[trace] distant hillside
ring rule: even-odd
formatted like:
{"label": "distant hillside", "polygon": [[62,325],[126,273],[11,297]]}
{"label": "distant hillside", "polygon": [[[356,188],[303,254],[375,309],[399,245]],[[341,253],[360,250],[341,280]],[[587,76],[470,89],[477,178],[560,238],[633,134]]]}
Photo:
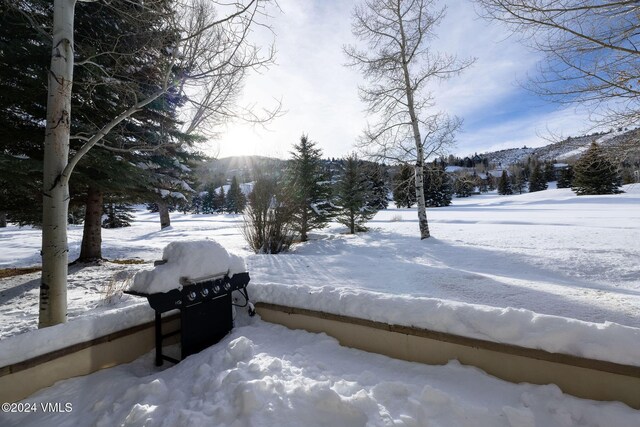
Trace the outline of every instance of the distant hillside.
{"label": "distant hillside", "polygon": [[640,129],[635,129],[624,131],[614,131],[606,133],[599,133],[577,137],[570,137],[562,141],[553,143],[542,147],[534,148],[518,148],[501,150],[477,155],[482,158],[487,158],[490,163],[503,166],[503,167],[520,162],[526,161],[527,157],[533,156],[545,161],[551,161],[555,160],[563,162],[572,162],[578,159],[584,151],[588,149],[589,145],[593,142],[597,143],[607,150],[619,152],[640,151]]}
{"label": "distant hillside", "polygon": [[226,183],[236,176],[240,183],[250,182],[255,180],[256,176],[263,174],[277,174],[284,169],[285,160],[259,156],[234,156],[218,159],[214,159],[206,163],[199,168],[199,178],[202,183],[213,183],[222,184]]}

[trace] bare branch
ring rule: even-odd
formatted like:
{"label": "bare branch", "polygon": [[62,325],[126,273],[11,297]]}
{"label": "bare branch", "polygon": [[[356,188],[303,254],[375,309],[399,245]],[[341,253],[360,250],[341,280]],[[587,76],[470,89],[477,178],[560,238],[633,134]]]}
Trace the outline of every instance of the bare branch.
{"label": "bare branch", "polygon": [[476,0],[482,7],[483,15],[488,19],[506,22],[514,33],[522,37],[523,42],[545,54],[547,59],[541,64],[539,76],[531,80],[530,90],[561,103],[576,103],[590,109],[596,122],[621,125],[635,124],[640,118],[640,12],[640,2],[631,0],[610,1],[588,0]]}

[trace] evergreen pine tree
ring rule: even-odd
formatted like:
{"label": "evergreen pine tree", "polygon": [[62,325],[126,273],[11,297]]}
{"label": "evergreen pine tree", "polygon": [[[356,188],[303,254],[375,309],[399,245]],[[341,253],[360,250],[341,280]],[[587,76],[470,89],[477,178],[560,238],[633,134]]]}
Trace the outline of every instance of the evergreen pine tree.
{"label": "evergreen pine tree", "polygon": [[454,183],[454,191],[456,196],[460,198],[469,197],[472,195],[475,186],[475,182],[472,176],[468,175],[462,175],[457,178]]}
{"label": "evergreen pine tree", "polygon": [[532,165],[529,180],[529,192],[535,192],[545,190],[548,188],[546,180],[542,171],[540,163],[535,160]]}
{"label": "evergreen pine tree", "polygon": [[388,196],[390,191],[388,184],[388,174],[385,166],[377,163],[363,162],[360,166],[363,171],[363,175],[367,177],[370,190],[366,195],[366,206],[375,211],[387,209],[388,205]]}
{"label": "evergreen pine tree", "polygon": [[394,183],[393,200],[398,208],[411,208],[416,201],[415,186],[414,179],[415,181],[415,169],[411,166],[407,164],[402,164],[399,171],[394,178]]}
{"label": "evergreen pine tree", "polygon": [[511,180],[506,170],[503,170],[502,174],[499,180],[498,187],[498,194],[503,195],[509,195],[513,194],[513,191],[511,185]]}
{"label": "evergreen pine tree", "polygon": [[349,232],[353,234],[359,231],[365,231],[368,229],[363,225],[375,215],[376,210],[367,204],[367,200],[372,192],[371,182],[364,173],[364,169],[355,155],[351,155],[343,161],[343,168],[340,179],[336,186],[336,200],[338,207],[337,221],[349,228]]}
{"label": "evergreen pine tree", "polygon": [[198,193],[200,194],[196,194],[192,197],[191,202],[189,207],[189,211],[194,214],[199,214],[203,213],[203,200],[202,193]]}
{"label": "evergreen pine tree", "polygon": [[[107,6],[101,2],[81,2],[76,5],[74,50],[78,58],[92,60],[74,66],[71,125],[73,133],[90,135],[122,112],[122,106],[155,91],[163,76],[161,70],[167,58],[161,47],[167,39],[165,25],[168,1],[154,2],[142,8],[131,2],[116,0]],[[24,14],[0,4],[0,127],[7,130],[0,144],[0,170],[15,170],[13,188],[29,201],[15,203],[16,209],[10,213],[23,222],[40,223],[41,214],[41,186],[42,136],[44,132],[45,103],[48,71],[51,54],[50,41],[46,34],[51,25],[51,2],[46,0],[26,0],[16,7]],[[152,170],[132,166],[140,163],[139,153],[128,148],[144,145],[148,147],[173,141],[154,141],[148,136],[174,132],[178,124],[175,111],[182,99],[176,93],[170,93],[112,130],[109,136],[109,145],[117,147],[117,153],[96,149],[89,152],[75,169],[70,185],[70,211],[86,203],[85,229],[80,260],[100,259],[102,200],[106,197],[129,197],[128,202],[142,202],[150,187]],[[78,150],[84,141],[76,139],[71,141],[71,150]],[[0,193],[0,206],[5,195],[13,200],[18,201],[17,194]],[[0,186],[4,179],[0,172]],[[15,44],[16,37],[23,41]]]}
{"label": "evergreen pine tree", "polygon": [[112,228],[121,228],[130,226],[134,216],[132,215],[133,209],[130,205],[116,202],[117,201],[111,201],[106,204],[103,210],[104,212],[104,216],[102,222],[102,227],[107,229]]}
{"label": "evergreen pine tree", "polygon": [[439,207],[450,206],[453,194],[453,189],[449,175],[446,173],[443,165],[435,162],[433,164],[425,168],[424,186],[425,196],[425,200],[427,207]]}
{"label": "evergreen pine tree", "polygon": [[[0,128],[2,132],[0,139],[0,210],[5,213],[9,221],[21,224],[40,224],[42,215],[42,170],[45,106],[47,95],[46,83],[51,57],[51,40],[46,31],[36,31],[23,15],[7,2],[0,2]],[[21,9],[30,11],[34,22],[48,23],[52,14],[53,2],[44,0],[26,0],[20,4]]]}
{"label": "evergreen pine tree", "polygon": [[523,168],[517,166],[514,170],[515,177],[513,186],[513,190],[519,194],[522,194],[526,186],[526,181]]}
{"label": "evergreen pine tree", "polygon": [[246,197],[242,192],[238,181],[235,175],[234,175],[228,192],[225,201],[226,205],[225,209],[228,213],[232,213],[237,214],[243,211],[245,207],[246,203]]}
{"label": "evergreen pine tree", "polygon": [[332,215],[333,208],[330,202],[331,187],[322,172],[322,152],[315,142],[310,141],[307,136],[303,134],[299,143],[295,144],[291,153],[292,158],[287,169],[287,190],[290,196],[293,207],[294,226],[303,242],[308,240],[308,234],[311,230],[324,228]]}
{"label": "evergreen pine tree", "polygon": [[204,187],[204,191],[202,191],[201,196],[201,210],[203,214],[212,214],[218,211],[217,197],[218,193],[217,193],[215,184],[211,183]]}
{"label": "evergreen pine tree", "polygon": [[548,182],[556,181],[556,177],[554,164],[551,162],[547,161],[544,165],[544,173],[545,181]]}
{"label": "evergreen pine tree", "polygon": [[604,154],[599,146],[594,142],[586,152],[581,157],[574,166],[574,175],[571,187],[574,192],[578,195],[613,194],[620,193],[619,189],[621,182],[616,165]]}
{"label": "evergreen pine tree", "polygon": [[573,169],[570,165],[567,168],[561,169],[559,178],[557,184],[557,188],[569,188],[572,186],[573,176]]}
{"label": "evergreen pine tree", "polygon": [[226,208],[226,196],[224,188],[224,186],[221,186],[219,192],[213,192],[215,193],[214,200],[214,205],[216,209],[216,212],[220,213],[224,213]]}

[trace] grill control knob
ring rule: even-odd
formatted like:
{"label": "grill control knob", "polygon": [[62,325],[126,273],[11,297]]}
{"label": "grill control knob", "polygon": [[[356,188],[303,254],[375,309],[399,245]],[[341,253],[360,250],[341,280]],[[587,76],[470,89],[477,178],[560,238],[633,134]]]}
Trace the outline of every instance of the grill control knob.
{"label": "grill control knob", "polygon": [[214,292],[219,293],[220,291],[220,286],[216,285],[214,287]]}
{"label": "grill control knob", "polygon": [[231,284],[229,283],[225,283],[224,286],[225,290],[228,290],[226,291],[230,290],[231,286]]}
{"label": "grill control knob", "polygon": [[209,293],[209,289],[207,288],[203,288],[201,291],[201,295],[204,297],[206,297]]}
{"label": "grill control knob", "polygon": [[191,291],[187,296],[187,297],[189,300],[190,301],[194,301],[196,299],[197,295],[195,291]]}

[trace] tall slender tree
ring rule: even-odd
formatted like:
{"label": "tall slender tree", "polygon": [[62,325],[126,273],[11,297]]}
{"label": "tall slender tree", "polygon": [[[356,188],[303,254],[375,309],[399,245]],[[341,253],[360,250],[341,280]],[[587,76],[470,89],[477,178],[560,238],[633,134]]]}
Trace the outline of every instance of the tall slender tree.
{"label": "tall slender tree", "polygon": [[234,175],[231,182],[229,190],[226,196],[226,205],[225,209],[228,213],[232,213],[236,214],[241,213],[244,209],[246,205],[246,197],[242,191],[240,185],[236,176]]}
{"label": "tall slender tree", "polygon": [[371,191],[366,193],[366,205],[370,208],[376,211],[387,209],[389,202],[389,196],[390,192],[389,183],[389,176],[385,165],[374,162],[363,162],[362,167],[363,173],[367,178]]}
{"label": "tall slender tree", "polygon": [[524,170],[521,166],[517,165],[512,168],[513,174],[515,176],[513,184],[513,190],[519,194],[522,194],[524,189],[526,188],[526,180],[524,174]]}
{"label": "tall slender tree", "polygon": [[543,172],[540,163],[536,160],[534,160],[531,166],[531,170],[529,178],[529,192],[535,192],[539,191],[546,190],[548,186]]}
{"label": "tall slender tree", "polygon": [[503,195],[509,195],[513,194],[513,188],[512,190],[511,180],[508,174],[507,170],[503,170],[500,178],[498,184],[498,194]]}
{"label": "tall slender tree", "polygon": [[361,163],[355,155],[351,155],[344,159],[340,179],[336,185],[336,203],[338,206],[336,220],[346,226],[351,234],[361,231],[366,231],[367,229],[364,224],[374,216],[377,210],[367,204],[367,199],[369,199],[373,189],[372,183],[364,173],[363,167]]}
{"label": "tall slender tree", "polygon": [[445,113],[433,111],[434,99],[427,87],[435,81],[448,78],[461,72],[472,61],[458,61],[454,56],[438,54],[431,49],[430,44],[434,36],[434,30],[444,16],[444,9],[435,9],[435,0],[365,0],[354,9],[352,30],[364,47],[349,46],[344,49],[352,64],[356,66],[370,83],[368,87],[361,88],[361,98],[368,106],[369,113],[380,120],[366,129],[361,146],[370,155],[401,162],[409,161],[414,164],[415,189],[420,237],[424,239],[430,237],[424,194],[424,161],[432,155],[443,154],[443,149],[453,141],[453,135],[462,123],[457,119],[450,119]]}
{"label": "tall slender tree", "polygon": [[322,150],[318,147],[316,142],[311,141],[306,135],[302,135],[299,143],[294,145],[287,171],[287,186],[293,206],[295,230],[299,233],[301,241],[307,241],[309,231],[324,228],[332,215],[332,207],[330,203],[331,189],[328,182],[323,174],[322,157]]}

